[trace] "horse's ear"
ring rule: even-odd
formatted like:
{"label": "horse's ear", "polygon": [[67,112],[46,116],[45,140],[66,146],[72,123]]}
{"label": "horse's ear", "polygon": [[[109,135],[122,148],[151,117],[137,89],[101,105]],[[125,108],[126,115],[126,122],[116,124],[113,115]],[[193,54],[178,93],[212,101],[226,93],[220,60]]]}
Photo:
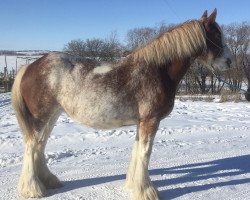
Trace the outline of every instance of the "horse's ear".
{"label": "horse's ear", "polygon": [[206,9],[201,17],[201,20],[204,21],[207,19],[207,11]]}
{"label": "horse's ear", "polygon": [[211,15],[205,20],[204,24],[207,30],[209,30],[211,26],[212,25],[216,22],[215,21],[217,14],[217,9],[215,8]]}
{"label": "horse's ear", "polygon": [[214,23],[217,15],[217,11],[216,7],[210,16],[206,19],[212,24],[213,23]]}

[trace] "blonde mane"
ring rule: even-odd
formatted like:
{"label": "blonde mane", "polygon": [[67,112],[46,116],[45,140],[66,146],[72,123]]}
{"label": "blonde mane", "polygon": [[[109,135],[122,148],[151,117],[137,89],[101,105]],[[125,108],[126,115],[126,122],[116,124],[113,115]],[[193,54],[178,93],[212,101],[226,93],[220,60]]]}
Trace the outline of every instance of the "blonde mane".
{"label": "blonde mane", "polygon": [[175,59],[191,57],[195,55],[195,54],[199,52],[203,52],[206,48],[206,44],[205,31],[202,25],[202,21],[194,20],[192,21],[188,21],[161,35],[159,37],[145,45],[144,47],[137,49],[127,57],[131,59],[135,62],[146,62],[147,64],[151,63],[155,63],[156,65],[160,65],[165,63],[170,62]]}

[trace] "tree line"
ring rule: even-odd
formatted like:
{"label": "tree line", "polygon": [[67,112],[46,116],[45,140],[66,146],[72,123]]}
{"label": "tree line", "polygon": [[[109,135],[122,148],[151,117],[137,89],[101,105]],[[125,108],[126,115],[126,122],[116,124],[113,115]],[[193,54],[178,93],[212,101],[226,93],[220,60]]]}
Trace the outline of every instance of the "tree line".
{"label": "tree line", "polygon": [[101,38],[96,38],[88,39],[84,40],[80,39],[73,40],[69,42],[65,45],[64,50],[65,51],[72,54],[83,57],[86,57],[100,61],[108,61],[112,62],[122,57],[122,54],[124,50],[124,46],[119,42],[116,32],[112,32],[108,37],[103,39]]}

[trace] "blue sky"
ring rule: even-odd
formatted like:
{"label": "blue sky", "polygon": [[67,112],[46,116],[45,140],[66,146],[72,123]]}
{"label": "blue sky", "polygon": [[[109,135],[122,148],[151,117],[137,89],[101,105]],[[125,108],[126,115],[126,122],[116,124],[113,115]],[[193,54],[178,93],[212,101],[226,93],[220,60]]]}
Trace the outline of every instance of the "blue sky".
{"label": "blue sky", "polygon": [[121,41],[125,42],[126,33],[131,28],[147,26],[154,26],[163,22],[168,23],[178,23],[183,22],[189,19],[198,19],[205,9],[212,13],[214,7],[218,9],[217,23],[222,24],[228,24],[234,22],[250,21],[250,0],[182,0],[87,0],[7,0],[0,0],[0,49],[12,50],[35,49],[62,50],[65,44],[73,39],[104,38],[108,36],[111,32],[116,31]]}

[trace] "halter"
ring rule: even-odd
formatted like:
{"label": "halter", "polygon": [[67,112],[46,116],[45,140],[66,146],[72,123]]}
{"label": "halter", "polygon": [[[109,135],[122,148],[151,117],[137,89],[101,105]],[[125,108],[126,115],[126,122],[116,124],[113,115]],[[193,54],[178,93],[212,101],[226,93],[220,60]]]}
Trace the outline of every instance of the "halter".
{"label": "halter", "polygon": [[[219,54],[224,48],[224,47],[228,46],[225,44],[221,46],[223,47],[221,47],[214,42],[212,40],[208,38],[206,32],[207,34],[207,30],[205,29],[203,21],[201,19],[202,26],[205,36],[205,38],[215,46],[220,49],[220,50]],[[217,23],[215,22],[216,27],[218,28],[221,34],[222,34],[222,31]]]}
{"label": "halter", "polygon": [[246,94],[250,94],[250,91],[245,90],[239,87],[235,86],[228,82],[222,79],[214,73],[215,72],[211,70],[211,73],[220,81],[228,85],[232,88],[239,90],[240,93]]}
{"label": "halter", "polygon": [[[219,55],[226,45],[224,45],[221,47],[215,43],[210,39],[207,37],[207,30],[206,30],[203,22],[205,22],[201,19],[197,21],[201,22],[200,23],[200,26],[203,32],[204,36],[204,38],[210,42],[215,46],[220,49],[219,53],[216,55]],[[202,54],[207,53],[208,47],[207,49],[207,44],[205,49],[204,47]],[[221,32],[222,32],[218,25],[217,26],[217,22],[216,25],[218,28],[221,34]]]}

